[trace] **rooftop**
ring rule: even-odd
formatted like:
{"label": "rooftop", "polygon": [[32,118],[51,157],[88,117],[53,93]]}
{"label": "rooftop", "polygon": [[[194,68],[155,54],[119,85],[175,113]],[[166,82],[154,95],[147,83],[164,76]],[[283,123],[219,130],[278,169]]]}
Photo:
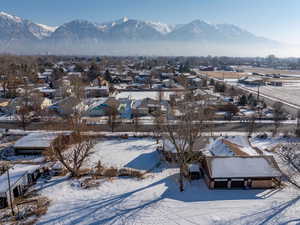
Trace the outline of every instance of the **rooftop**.
{"label": "rooftop", "polygon": [[209,168],[210,176],[213,178],[237,178],[266,177],[277,177],[282,176],[275,161],[272,156],[246,156],[232,157],[228,157],[209,157],[205,160],[207,160],[207,164]]}

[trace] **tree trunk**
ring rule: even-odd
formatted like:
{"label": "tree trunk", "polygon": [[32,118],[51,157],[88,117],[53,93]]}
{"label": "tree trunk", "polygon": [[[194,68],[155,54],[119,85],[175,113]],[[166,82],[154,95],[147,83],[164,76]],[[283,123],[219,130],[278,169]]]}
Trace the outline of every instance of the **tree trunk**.
{"label": "tree trunk", "polygon": [[179,188],[180,192],[183,192],[184,190],[184,183],[183,182],[184,176],[183,172],[184,174],[183,167],[181,164],[180,169],[179,184]]}

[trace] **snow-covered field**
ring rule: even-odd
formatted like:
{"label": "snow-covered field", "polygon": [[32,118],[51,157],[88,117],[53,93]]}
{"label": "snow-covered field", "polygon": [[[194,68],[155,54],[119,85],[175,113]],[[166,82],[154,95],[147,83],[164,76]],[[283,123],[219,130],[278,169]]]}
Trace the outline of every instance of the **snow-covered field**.
{"label": "snow-covered field", "polygon": [[[280,87],[268,86],[264,86],[260,87],[260,93],[269,96],[285,101],[292,104],[300,105],[300,85],[296,86],[286,86]],[[257,91],[257,88],[249,88],[255,91]]]}
{"label": "snow-covered field", "polygon": [[165,169],[163,172],[152,175],[154,176],[141,181],[130,179],[117,179],[110,181],[103,181],[100,187],[93,190],[82,190],[72,186],[70,181],[68,181],[63,178],[52,181],[44,187],[42,194],[50,198],[52,202],[48,212],[40,221],[38,224],[119,224],[156,224],[161,225],[186,224],[299,224],[300,220],[300,206],[299,195],[293,190],[289,188],[280,191],[274,190],[209,190],[202,180],[187,184],[185,192],[181,193],[179,191],[173,175],[177,171],[173,169]]}
{"label": "snow-covered field", "polygon": [[[203,180],[186,183],[184,193],[179,193],[177,181],[176,183],[178,170],[162,165],[142,180],[128,178],[102,179],[99,187],[92,189],[82,189],[71,184],[74,182],[63,177],[54,179],[47,183],[39,184],[42,194],[52,199],[48,213],[39,220],[39,225],[54,224],[64,225],[87,224],[91,225],[106,224],[134,224],[141,225],[146,224],[157,225],[190,224],[289,224],[300,224],[300,209],[299,192],[288,186],[282,190],[209,190]],[[137,139],[131,138],[127,140],[118,139],[102,141],[95,146],[95,152],[90,159],[90,163],[95,163],[100,159],[107,166],[126,167],[147,169],[155,165],[158,159],[155,150],[155,141],[151,139]],[[236,139],[236,143],[241,144],[245,141]]]}
{"label": "snow-covered field", "polygon": [[113,166],[118,168],[125,167],[135,169],[144,170],[148,170],[152,168],[156,165],[159,160],[159,156],[156,150],[157,145],[155,140],[150,138],[138,138],[120,139],[113,138],[110,140],[105,139],[100,141],[93,149],[94,153],[89,157],[88,164],[91,165],[96,165],[99,159],[103,165],[107,167]]}
{"label": "snow-covered field", "polygon": [[[267,97],[273,98],[279,101],[280,101],[295,105],[300,106],[300,83],[296,83],[292,85],[286,85],[281,87],[271,86],[260,86],[259,90],[261,95],[265,95]],[[227,82],[232,85],[236,85],[240,86],[240,87],[253,92],[253,93],[257,93],[259,87],[247,86],[239,84],[236,82]]]}

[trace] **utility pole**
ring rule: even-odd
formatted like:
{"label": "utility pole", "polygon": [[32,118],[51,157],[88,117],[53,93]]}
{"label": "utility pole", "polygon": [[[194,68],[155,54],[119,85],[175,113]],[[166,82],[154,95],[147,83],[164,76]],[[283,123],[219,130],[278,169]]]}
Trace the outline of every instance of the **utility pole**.
{"label": "utility pole", "polygon": [[257,101],[259,101],[260,93],[260,84],[259,82],[258,87],[257,94],[258,92],[257,97]]}
{"label": "utility pole", "polygon": [[11,188],[10,180],[9,169],[10,169],[8,165],[7,167],[5,167],[7,170],[8,186],[9,190],[9,195],[11,209],[12,215],[13,217],[15,214],[13,207],[12,197]]}

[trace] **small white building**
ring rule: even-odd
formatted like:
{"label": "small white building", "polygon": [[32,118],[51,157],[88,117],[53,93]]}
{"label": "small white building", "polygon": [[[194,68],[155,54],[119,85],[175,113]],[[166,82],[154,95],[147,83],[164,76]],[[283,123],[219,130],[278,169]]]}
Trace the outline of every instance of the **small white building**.
{"label": "small white building", "polygon": [[58,137],[59,135],[58,133],[42,132],[38,132],[34,133],[31,133],[23,137],[17,141],[14,145],[14,149],[17,154],[39,154],[51,147],[54,142]]}

